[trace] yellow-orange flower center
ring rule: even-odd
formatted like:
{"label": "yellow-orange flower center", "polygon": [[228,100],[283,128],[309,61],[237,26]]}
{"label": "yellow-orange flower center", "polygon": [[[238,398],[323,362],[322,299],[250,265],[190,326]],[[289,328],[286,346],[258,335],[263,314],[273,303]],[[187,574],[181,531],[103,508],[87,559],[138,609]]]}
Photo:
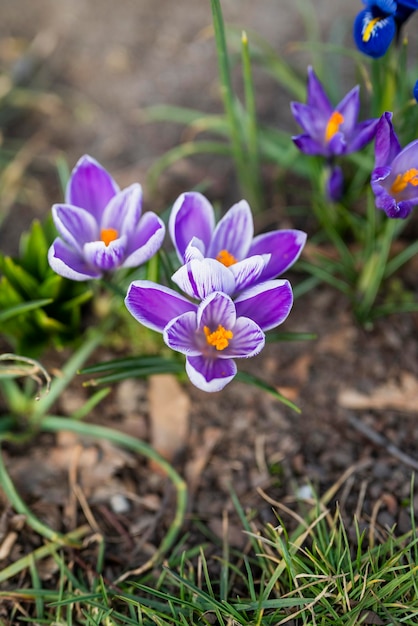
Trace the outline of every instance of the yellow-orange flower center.
{"label": "yellow-orange flower center", "polygon": [[216,331],[211,332],[211,330],[205,325],[203,329],[208,345],[213,346],[220,351],[224,350],[229,344],[229,340],[233,338],[233,332],[224,328],[220,323]]}
{"label": "yellow-orange flower center", "polygon": [[225,266],[228,267],[237,263],[238,262],[236,258],[225,249],[224,249],[220,251],[216,257],[216,261],[217,260]]}
{"label": "yellow-orange flower center", "polygon": [[118,231],[116,229],[112,228],[108,228],[106,229],[102,229],[100,234],[100,238],[105,244],[108,247],[109,243],[117,239],[119,235]]}
{"label": "yellow-orange flower center", "polygon": [[383,19],[382,17],[377,17],[372,19],[371,19],[364,30],[362,34],[362,38],[363,42],[368,42],[370,39],[372,35],[374,28],[377,23]]}
{"label": "yellow-orange flower center", "polygon": [[340,126],[344,121],[344,117],[339,111],[334,111],[331,115],[326,126],[325,133],[325,140],[327,144],[339,130]]}
{"label": "yellow-orange flower center", "polygon": [[391,193],[395,195],[401,192],[406,188],[409,183],[414,186],[418,186],[418,169],[412,168],[402,174],[398,174],[396,178],[391,187]]}

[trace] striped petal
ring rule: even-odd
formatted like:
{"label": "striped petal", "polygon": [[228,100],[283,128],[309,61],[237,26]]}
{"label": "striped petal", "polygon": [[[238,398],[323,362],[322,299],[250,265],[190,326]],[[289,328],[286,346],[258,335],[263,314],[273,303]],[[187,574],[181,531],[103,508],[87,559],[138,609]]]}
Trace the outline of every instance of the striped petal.
{"label": "striped petal", "polygon": [[237,372],[237,368],[235,362],[231,359],[209,359],[201,356],[190,356],[186,358],[186,371],[192,383],[198,388],[206,392],[216,392],[222,390],[235,376]]}
{"label": "striped petal", "polygon": [[125,301],[125,305],[134,318],[142,324],[147,327],[162,333],[164,329],[171,320],[187,312],[193,311],[197,312],[197,306],[173,290],[150,281],[142,280],[131,282]]}
{"label": "striped petal", "polygon": [[80,207],[91,213],[99,224],[105,208],[115,194],[119,192],[119,187],[107,171],[94,159],[88,155],[84,155],[79,160],[73,170],[66,190],[66,203]]}
{"label": "striped petal", "polygon": [[215,221],[213,208],[209,201],[201,193],[195,192],[188,192],[179,196],[172,208],[169,221],[169,233],[178,255],[181,262],[185,262],[185,255],[186,249],[191,240],[196,237],[202,241],[206,249],[209,245],[210,241],[214,229]]}

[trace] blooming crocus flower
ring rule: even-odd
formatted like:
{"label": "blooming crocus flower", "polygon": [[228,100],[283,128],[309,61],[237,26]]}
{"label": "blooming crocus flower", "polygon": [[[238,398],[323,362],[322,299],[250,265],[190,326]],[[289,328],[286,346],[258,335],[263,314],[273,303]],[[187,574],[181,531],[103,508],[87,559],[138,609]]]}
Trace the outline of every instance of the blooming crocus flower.
{"label": "blooming crocus flower", "polygon": [[402,150],[392,124],[392,113],[386,111],[380,119],[376,134],[375,155],[375,166],[371,178],[371,184],[375,197],[376,207],[385,211],[388,217],[395,218],[406,218],[418,203],[418,140],[411,142]]}
{"label": "blooming crocus flower", "polygon": [[418,0],[404,0],[400,1],[390,0],[362,0],[367,7],[359,13],[355,19],[353,32],[356,45],[360,51],[374,58],[378,58],[384,55],[403,24],[418,7]]}
{"label": "blooming crocus flower", "polygon": [[188,192],[179,196],[172,208],[169,223],[169,232],[181,263],[186,263],[194,260],[201,261],[205,258],[217,260],[224,268],[218,268],[218,272],[230,274],[230,283],[233,287],[232,293],[236,294],[252,285],[274,278],[288,269],[298,259],[306,240],[306,235],[303,231],[289,229],[277,230],[253,237],[254,229],[251,210],[245,199],[231,207],[220,221],[215,225],[214,209],[205,196],[197,192]]}
{"label": "blooming crocus flower", "polygon": [[233,301],[230,296],[220,291],[213,291],[197,305],[173,290],[147,280],[138,280],[131,284],[125,302],[128,309],[135,319],[147,327],[162,333],[165,343],[172,349],[186,355],[186,371],[192,383],[201,390],[209,392],[219,391],[235,377],[237,369],[234,359],[253,357],[261,351],[265,343],[265,331],[275,327],[283,322],[290,312],[293,298],[290,284],[285,280],[271,280],[247,290]]}
{"label": "blooming crocus flower", "polygon": [[358,123],[360,103],[358,86],[354,87],[334,109],[313,69],[309,66],[308,71],[307,104],[296,102],[291,102],[291,109],[296,122],[302,127],[305,133],[292,138],[295,144],[300,150],[309,155],[321,155],[330,159],[335,156],[344,155],[359,150],[372,140],[376,132],[377,119],[371,119]]}
{"label": "blooming crocus flower", "polygon": [[138,184],[134,184],[121,191],[109,173],[92,157],[85,155],[78,162],[72,172],[66,190],[65,204],[55,204],[52,208],[52,216],[59,235],[51,245],[48,255],[49,264],[56,273],[73,280],[80,281],[100,278],[103,274],[121,267],[128,268],[137,267],[152,257],[162,244],[165,232],[164,224],[153,212],[147,212],[142,217],[142,187]]}

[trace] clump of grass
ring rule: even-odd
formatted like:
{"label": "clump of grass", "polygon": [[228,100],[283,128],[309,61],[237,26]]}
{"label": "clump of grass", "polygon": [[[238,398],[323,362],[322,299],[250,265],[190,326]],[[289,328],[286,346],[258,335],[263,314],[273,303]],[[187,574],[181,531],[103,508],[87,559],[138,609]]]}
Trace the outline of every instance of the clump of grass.
{"label": "clump of grass", "polygon": [[[249,542],[246,550],[239,552],[227,543],[227,520],[225,516],[225,537],[215,563],[208,557],[204,545],[184,550],[184,537],[173,549],[169,558],[163,565],[136,578],[119,583],[105,580],[103,550],[98,551],[96,569],[87,575],[76,571],[60,546],[48,550],[60,570],[60,587],[54,591],[43,588],[36,567],[38,554],[33,553],[26,564],[33,584],[30,589],[0,592],[0,598],[10,605],[12,624],[24,622],[54,625],[117,626],[131,625],[196,626],[218,624],[222,626],[279,626],[283,624],[307,626],[354,626],[360,624],[397,624],[416,625],[418,616],[418,543],[413,509],[411,505],[411,531],[401,536],[396,536],[395,529],[377,529],[372,521],[367,531],[360,532],[358,520],[353,519],[354,541],[337,505],[333,513],[319,498],[303,502],[305,512],[303,517],[278,502],[276,508],[277,524],[259,528],[247,519],[240,505],[232,496]],[[279,515],[284,512],[291,515],[291,521],[285,523]]]}

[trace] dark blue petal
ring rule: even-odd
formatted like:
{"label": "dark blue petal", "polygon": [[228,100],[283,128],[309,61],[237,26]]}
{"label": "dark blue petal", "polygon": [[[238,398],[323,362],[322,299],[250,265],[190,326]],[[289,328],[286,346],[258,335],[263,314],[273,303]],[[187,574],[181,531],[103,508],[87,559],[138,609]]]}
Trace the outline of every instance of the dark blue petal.
{"label": "dark blue petal", "polygon": [[353,33],[355,42],[359,50],[365,54],[374,58],[378,58],[384,55],[388,49],[396,33],[396,23],[393,15],[375,15],[375,11],[367,9],[360,12],[355,19]]}

